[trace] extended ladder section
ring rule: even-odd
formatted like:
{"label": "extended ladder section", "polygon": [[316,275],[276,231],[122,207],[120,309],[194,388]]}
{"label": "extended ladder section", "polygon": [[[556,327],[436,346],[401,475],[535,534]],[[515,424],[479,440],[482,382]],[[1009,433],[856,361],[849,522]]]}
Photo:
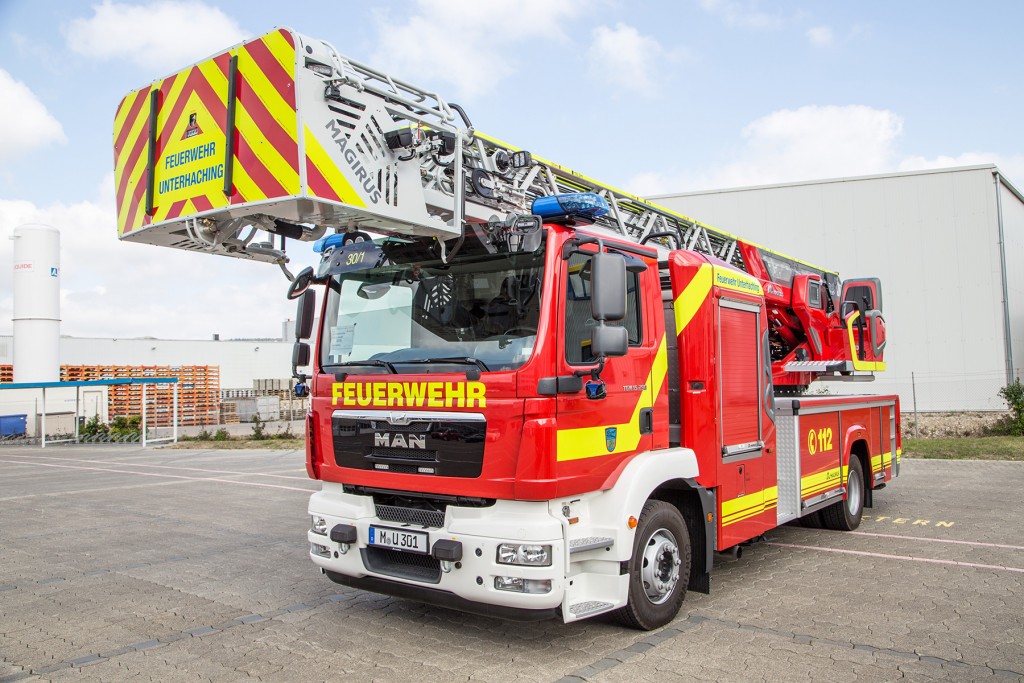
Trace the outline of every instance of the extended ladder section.
{"label": "extended ladder section", "polygon": [[[438,95],[339,54],[330,44],[280,28],[225,51],[124,97],[114,118],[114,146],[119,235],[122,239],[286,265],[286,240],[316,240],[328,230],[368,230],[379,233],[437,238],[440,243],[461,237],[465,224],[499,221],[510,215],[529,213],[535,198],[573,192],[593,192],[606,199],[611,210],[596,223],[623,239],[707,254],[761,280],[772,326],[772,354],[778,383],[802,385],[823,374],[841,377],[881,369],[881,348],[873,341],[884,336],[877,282],[856,292],[869,297],[842,311],[847,304],[837,274],[784,256],[474,131],[465,111]],[[862,323],[854,329],[845,320],[859,311]]]}

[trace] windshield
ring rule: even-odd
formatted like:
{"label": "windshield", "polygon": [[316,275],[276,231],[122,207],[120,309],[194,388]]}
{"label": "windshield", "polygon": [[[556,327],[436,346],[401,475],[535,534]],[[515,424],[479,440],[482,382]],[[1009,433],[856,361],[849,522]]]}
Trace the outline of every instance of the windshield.
{"label": "windshield", "polygon": [[[381,254],[374,267],[341,272],[330,277],[322,336],[320,362],[325,371],[367,374],[400,373],[466,372],[471,367],[483,372],[516,369],[525,363],[533,352],[539,318],[544,248],[528,253],[461,253],[448,265],[419,249],[396,248],[384,239],[371,245],[348,245],[333,259],[341,263],[358,260],[344,252],[376,250]],[[404,263],[403,249],[417,260]]]}

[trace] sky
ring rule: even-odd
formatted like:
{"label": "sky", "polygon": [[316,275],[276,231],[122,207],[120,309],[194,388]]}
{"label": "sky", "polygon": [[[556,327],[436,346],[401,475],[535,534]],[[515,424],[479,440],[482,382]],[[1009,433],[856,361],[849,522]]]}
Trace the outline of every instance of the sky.
{"label": "sky", "polygon": [[[711,0],[378,0],[372,3],[253,2],[249,0],[100,0],[0,0],[0,264],[0,335],[12,331],[12,233],[19,225],[44,224],[61,230],[61,333],[74,336],[186,339],[277,337],[295,307],[284,297],[288,283],[276,266],[118,241],[116,231],[111,130],[115,110],[123,95],[277,25],[332,43],[340,53],[437,92],[467,109],[476,129],[618,187],[647,195],[987,163],[997,163],[1009,180],[1024,190],[1024,79],[1020,79],[1024,3],[1014,2]],[[291,242],[292,272],[316,262],[309,245]]]}

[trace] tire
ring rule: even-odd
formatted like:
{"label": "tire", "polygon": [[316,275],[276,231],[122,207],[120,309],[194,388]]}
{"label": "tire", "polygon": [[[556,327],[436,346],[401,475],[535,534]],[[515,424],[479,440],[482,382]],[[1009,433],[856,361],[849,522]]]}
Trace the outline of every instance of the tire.
{"label": "tire", "polygon": [[643,507],[637,526],[629,575],[629,594],[627,604],[613,614],[625,626],[642,630],[650,630],[663,626],[675,618],[684,600],[690,575],[691,549],[687,526],[679,510],[665,501],[648,500]]}
{"label": "tire", "polygon": [[847,492],[847,499],[839,501],[821,511],[821,519],[825,528],[842,531],[852,531],[859,527],[864,508],[866,490],[862,464],[860,459],[857,455],[851,454],[847,474],[846,486]]}
{"label": "tire", "polygon": [[800,526],[805,528],[818,529],[822,528],[821,511],[815,511],[798,519]]}

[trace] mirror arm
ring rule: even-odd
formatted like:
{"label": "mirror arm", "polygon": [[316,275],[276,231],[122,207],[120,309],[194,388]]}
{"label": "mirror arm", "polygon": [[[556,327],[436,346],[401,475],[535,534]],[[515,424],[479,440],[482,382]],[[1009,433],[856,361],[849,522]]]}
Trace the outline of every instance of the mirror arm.
{"label": "mirror arm", "polygon": [[582,377],[588,375],[594,380],[600,379],[600,375],[604,368],[606,360],[603,356],[598,360],[598,364],[589,368],[585,368],[574,371],[574,376]]}

